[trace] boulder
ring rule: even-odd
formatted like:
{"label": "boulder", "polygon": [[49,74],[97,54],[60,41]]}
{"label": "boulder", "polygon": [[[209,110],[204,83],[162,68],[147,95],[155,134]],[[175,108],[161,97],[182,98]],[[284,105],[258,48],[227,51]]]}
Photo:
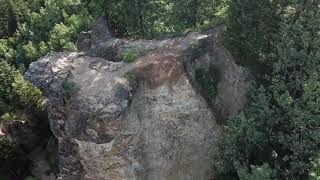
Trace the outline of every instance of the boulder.
{"label": "boulder", "polygon": [[94,42],[103,41],[105,41],[111,38],[112,38],[112,31],[106,15],[104,15],[97,19],[92,28],[92,38]]}
{"label": "boulder", "polygon": [[[97,49],[97,45],[99,47],[100,42],[105,42],[113,38],[111,29],[106,16],[104,15],[99,18],[96,21],[93,25],[92,30],[87,32],[81,32],[78,36],[77,43],[77,47],[79,51],[85,52],[89,52],[94,49],[98,50]],[[95,56],[102,56],[106,53],[101,52],[100,53]],[[98,53],[98,51],[95,52]]]}

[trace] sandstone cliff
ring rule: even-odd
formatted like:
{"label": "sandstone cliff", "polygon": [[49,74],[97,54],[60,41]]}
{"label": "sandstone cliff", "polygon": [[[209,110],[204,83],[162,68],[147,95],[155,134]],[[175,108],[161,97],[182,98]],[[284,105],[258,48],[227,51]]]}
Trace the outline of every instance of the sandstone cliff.
{"label": "sandstone cliff", "polygon": [[[82,35],[85,42],[82,46],[86,53],[69,52],[53,53],[31,64],[25,78],[29,80],[42,89],[47,99],[47,108],[51,129],[59,144],[59,161],[60,171],[58,179],[69,180],[85,179],[90,180],[123,180],[127,179],[156,180],[192,180],[211,179],[214,174],[212,166],[215,143],[219,134],[220,128],[216,121],[239,112],[245,102],[245,96],[249,83],[249,76],[244,69],[235,64],[230,54],[222,45],[221,34],[217,31],[202,33],[190,33],[185,37],[169,39],[160,41],[154,40],[143,40],[133,41],[110,38],[106,39],[102,42],[95,42],[90,38],[91,34]],[[218,95],[214,102],[209,102],[201,96],[201,87],[195,77],[195,71],[199,65],[208,65],[213,64],[221,69],[221,79],[218,85]],[[134,52],[138,56],[133,63],[122,62],[124,51]]]}

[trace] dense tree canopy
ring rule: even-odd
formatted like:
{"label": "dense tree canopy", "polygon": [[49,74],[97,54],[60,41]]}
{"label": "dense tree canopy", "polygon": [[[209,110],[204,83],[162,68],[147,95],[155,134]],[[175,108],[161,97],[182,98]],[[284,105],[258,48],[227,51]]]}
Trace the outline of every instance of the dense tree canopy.
{"label": "dense tree canopy", "polygon": [[[260,52],[260,57],[254,58],[258,63],[262,61],[270,67],[269,71],[265,73],[264,83],[257,84],[258,88],[253,90],[251,94],[251,102],[245,110],[239,116],[232,118],[227,121],[227,127],[221,148],[221,153],[224,164],[230,166],[222,171],[238,174],[240,178],[245,171],[247,174],[254,173],[254,167],[258,166],[268,174],[269,178],[261,178],[264,179],[302,179],[319,178],[318,174],[319,170],[314,169],[316,163],[319,169],[320,121],[319,111],[320,104],[319,68],[320,70],[320,14],[319,1],[307,1],[303,3],[292,2],[288,1],[283,8],[284,10],[278,17],[282,20],[278,22],[279,30],[274,33],[275,38],[271,42],[270,50],[264,52]],[[244,37],[243,42],[256,45],[253,41],[257,35],[253,33]],[[250,53],[256,53],[258,49],[251,49]],[[244,47],[235,47],[241,51]],[[264,163],[269,166],[260,166]],[[255,37],[252,40],[251,35]]]}

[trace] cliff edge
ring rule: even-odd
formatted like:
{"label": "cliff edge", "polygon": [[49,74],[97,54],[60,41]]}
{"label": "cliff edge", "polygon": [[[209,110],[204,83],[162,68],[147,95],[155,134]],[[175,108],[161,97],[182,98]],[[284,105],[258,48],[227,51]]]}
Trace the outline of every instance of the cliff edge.
{"label": "cliff edge", "polygon": [[[90,33],[82,46],[85,52],[70,52],[52,53],[31,64],[24,77],[42,90],[47,98],[47,110],[51,129],[54,135],[58,139],[60,172],[58,179],[65,180],[76,180],[80,179],[95,180],[121,180],[125,179],[158,180],[192,180],[211,179],[214,174],[212,170],[212,163],[214,159],[215,144],[221,128],[217,123],[218,119],[223,119],[238,113],[246,102],[246,92],[250,83],[250,76],[246,70],[236,65],[230,53],[223,47],[221,35],[218,30],[204,33],[190,33],[184,37],[161,40],[126,40],[110,38],[102,42],[91,42]],[[196,73],[197,68],[204,65],[208,66],[212,65],[216,66],[221,74],[217,86],[217,95],[214,101],[203,98],[201,83],[197,82]],[[128,54],[134,57],[130,63],[122,61]]]}

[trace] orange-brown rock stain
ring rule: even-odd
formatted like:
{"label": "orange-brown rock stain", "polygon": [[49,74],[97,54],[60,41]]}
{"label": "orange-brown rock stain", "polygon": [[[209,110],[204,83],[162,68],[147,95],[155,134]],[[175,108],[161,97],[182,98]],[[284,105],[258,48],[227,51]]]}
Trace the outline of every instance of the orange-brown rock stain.
{"label": "orange-brown rock stain", "polygon": [[171,87],[180,77],[183,73],[183,67],[180,55],[172,52],[163,50],[164,51],[155,51],[145,55],[137,59],[134,63],[135,69],[132,71],[149,83],[149,87],[153,89],[157,87],[161,86],[166,83]]}

